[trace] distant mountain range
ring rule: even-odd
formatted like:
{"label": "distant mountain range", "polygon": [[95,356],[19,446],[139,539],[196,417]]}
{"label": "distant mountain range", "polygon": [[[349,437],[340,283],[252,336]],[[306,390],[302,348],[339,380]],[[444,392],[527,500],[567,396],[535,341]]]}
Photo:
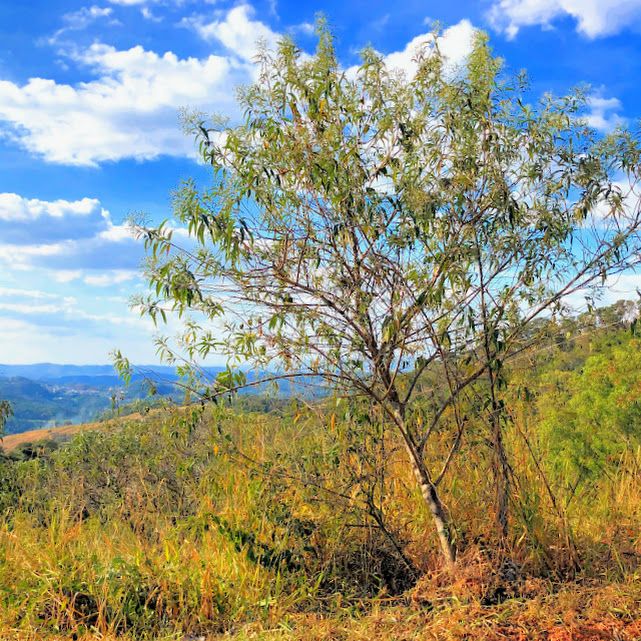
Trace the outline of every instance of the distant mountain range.
{"label": "distant mountain range", "polygon": [[[5,434],[18,433],[30,430],[54,427],[62,424],[91,422],[100,414],[112,408],[116,399],[120,405],[129,404],[148,395],[141,376],[133,376],[128,388],[119,377],[111,365],[70,365],[46,363],[25,365],[0,365],[0,400],[10,400],[15,414],[10,417],[5,427]],[[159,395],[174,395],[179,402],[183,395],[171,384],[178,379],[173,368],[165,366],[148,366],[144,370],[153,371],[163,382],[156,387]],[[208,368],[208,373],[214,376],[224,368]]]}
{"label": "distant mountain range", "polygon": [[[18,376],[37,381],[58,382],[62,380],[69,382],[82,382],[89,383],[94,380],[97,384],[113,385],[122,383],[112,365],[75,365],[43,363],[23,365],[10,365],[0,364],[0,377],[8,378]],[[176,380],[174,368],[165,366],[145,366],[145,369],[153,370],[165,379]],[[110,380],[114,382],[106,382]]]}
{"label": "distant mountain range", "polygon": [[[10,434],[39,429],[47,429],[61,425],[91,422],[98,416],[114,408],[116,404],[120,407],[129,406],[132,412],[133,404],[149,395],[141,375],[133,375],[128,387],[124,384],[111,365],[70,365],[47,363],[24,365],[0,365],[0,400],[10,401],[15,413],[7,422],[3,433]],[[174,368],[165,366],[141,366],[142,371],[153,373],[158,396],[171,396],[175,402],[181,402],[184,397],[183,391],[172,384],[178,380]],[[290,381],[282,381],[277,395],[287,397],[296,391],[307,396],[323,395],[322,390],[306,392]],[[267,383],[246,388],[240,393],[253,394],[267,393],[271,389]],[[212,380],[225,368],[208,366],[205,370]],[[249,380],[257,381],[256,373],[248,373]],[[310,383],[312,380],[302,379],[301,383]]]}

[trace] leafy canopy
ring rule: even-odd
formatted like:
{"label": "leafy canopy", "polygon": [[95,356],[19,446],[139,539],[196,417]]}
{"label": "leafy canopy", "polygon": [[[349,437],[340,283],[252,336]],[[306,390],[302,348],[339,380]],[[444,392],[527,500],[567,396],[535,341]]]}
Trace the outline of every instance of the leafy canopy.
{"label": "leafy canopy", "polygon": [[[636,136],[623,130],[601,139],[580,118],[587,94],[582,89],[560,98],[546,94],[536,105],[526,104],[527,84],[525,77],[508,78],[480,32],[464,65],[455,69],[439,51],[437,32],[417,54],[418,71],[413,78],[389,67],[374,49],[365,49],[359,69],[343,70],[337,59],[330,31],[320,22],[316,55],[305,56],[292,40],[283,38],[276,52],[262,51],[257,82],[237,92],[244,121],[234,125],[220,115],[209,120],[195,113],[185,123],[196,137],[200,154],[213,171],[212,186],[202,190],[190,179],[175,196],[175,215],[192,240],[186,247],[175,242],[175,231],[166,223],[155,229],[138,222],[136,228],[149,249],[146,270],[154,295],[135,302],[155,320],[171,311],[189,316],[177,347],[161,338],[158,343],[161,356],[195,379],[203,372],[190,366],[215,351],[227,354],[233,363],[251,362],[260,370],[295,376],[318,376],[336,386],[358,391],[403,409],[410,402],[417,378],[430,364],[445,363],[452,393],[491,368],[498,373],[502,361],[519,348],[529,321],[558,309],[565,295],[603,282],[607,274],[636,265],[640,219],[636,201],[632,203],[639,167],[639,145]],[[227,389],[244,382],[237,370],[222,381]]]}

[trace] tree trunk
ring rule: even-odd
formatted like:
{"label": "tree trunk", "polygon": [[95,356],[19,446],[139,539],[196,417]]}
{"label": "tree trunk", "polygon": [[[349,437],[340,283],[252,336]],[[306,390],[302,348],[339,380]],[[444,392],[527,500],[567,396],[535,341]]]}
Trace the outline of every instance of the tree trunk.
{"label": "tree trunk", "polygon": [[453,543],[451,523],[439,496],[437,487],[433,482],[416,444],[408,431],[405,421],[405,410],[397,401],[395,409],[393,413],[396,425],[403,439],[415,477],[421,490],[422,495],[432,515],[439,539],[441,549],[448,570],[452,576],[455,570],[456,551]]}
{"label": "tree trunk", "polygon": [[[492,423],[492,442],[493,446],[492,461],[493,477],[496,493],[496,519],[502,545],[506,543],[508,536],[509,494],[510,481],[509,466],[503,442],[502,433],[498,412],[498,408],[493,408]],[[494,395],[492,389],[493,405],[494,405]]]}
{"label": "tree trunk", "polygon": [[439,497],[437,488],[432,481],[416,449],[412,443],[408,443],[406,438],[406,448],[408,452],[415,476],[420,487],[422,495],[429,508],[432,515],[439,539],[441,550],[445,560],[448,570],[452,573],[454,572],[456,553],[452,538],[451,524],[448,516]]}
{"label": "tree trunk", "polygon": [[452,540],[452,533],[449,525],[449,518],[445,511],[438,495],[437,489],[431,481],[424,479],[420,471],[415,468],[415,473],[420,484],[422,495],[429,507],[435,524],[442,552],[449,570],[453,572],[456,558],[456,553]]}

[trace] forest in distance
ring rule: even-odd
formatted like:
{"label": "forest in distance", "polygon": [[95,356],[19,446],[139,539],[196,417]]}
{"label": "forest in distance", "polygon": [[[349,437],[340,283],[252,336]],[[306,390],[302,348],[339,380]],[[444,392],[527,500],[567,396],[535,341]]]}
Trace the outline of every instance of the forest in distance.
{"label": "forest in distance", "polygon": [[[173,368],[160,366],[153,368],[155,381],[155,394],[152,399],[142,378],[135,379],[127,385],[119,378],[111,365],[89,365],[83,366],[44,363],[29,365],[0,365],[0,397],[11,404],[13,414],[9,416],[4,427],[5,435],[72,424],[87,423],[119,415],[128,411],[142,411],[146,407],[158,405],[163,397],[166,402],[180,402],[184,394],[173,385],[176,376]],[[210,368],[210,373],[214,375],[222,368]]]}

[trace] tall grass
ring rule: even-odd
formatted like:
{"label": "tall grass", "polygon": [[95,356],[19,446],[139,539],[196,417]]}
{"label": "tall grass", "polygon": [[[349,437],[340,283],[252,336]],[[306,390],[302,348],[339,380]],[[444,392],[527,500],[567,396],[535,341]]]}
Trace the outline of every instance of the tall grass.
{"label": "tall grass", "polygon": [[[237,414],[234,408],[176,409],[110,433],[82,433],[59,449],[32,460],[0,464],[0,633],[80,636],[87,631],[136,638],[223,633],[250,621],[271,629],[307,612],[375,612],[379,600],[413,593],[413,603],[471,608],[500,601],[502,577],[494,555],[493,495],[486,451],[472,434],[444,481],[447,505],[458,528],[461,573],[453,586],[440,573],[437,543],[402,450],[381,425],[366,424],[352,411],[347,418],[328,406],[307,414],[295,409],[268,414]],[[507,597],[542,599],[570,579],[592,585],[608,582],[635,583],[640,555],[641,453],[626,450],[597,481],[572,493],[552,470],[534,465],[526,417],[516,415],[506,434],[513,465],[511,542],[508,556],[521,570]],[[436,463],[448,450],[445,432],[428,453]]]}

